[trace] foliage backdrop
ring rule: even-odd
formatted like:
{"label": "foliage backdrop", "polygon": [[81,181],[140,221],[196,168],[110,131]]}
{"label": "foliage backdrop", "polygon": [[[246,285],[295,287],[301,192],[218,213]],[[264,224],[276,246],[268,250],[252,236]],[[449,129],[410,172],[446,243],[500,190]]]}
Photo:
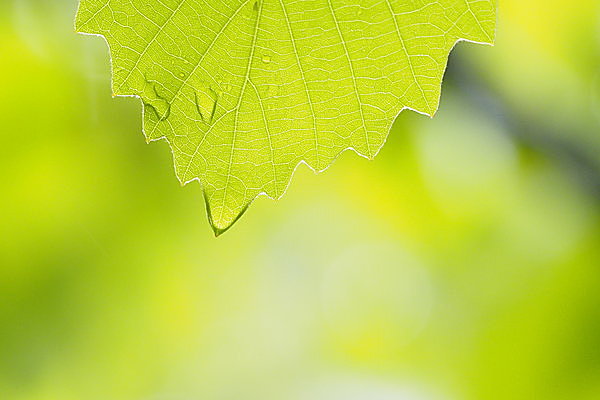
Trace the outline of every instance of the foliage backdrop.
{"label": "foliage backdrop", "polygon": [[143,143],[139,100],[111,98],[108,57],[104,42],[73,34],[76,0],[8,0],[0,3],[1,150],[0,243],[0,398],[13,400],[302,399],[597,399],[600,395],[600,167],[600,10],[596,0],[581,0],[575,8],[559,0],[502,0],[496,48],[460,44],[452,57],[438,116],[434,120],[410,113],[402,113],[379,157],[373,163],[346,152],[331,169],[319,177],[301,167],[285,198],[276,204],[261,197],[242,223],[216,241],[208,227],[198,184],[181,188],[174,176],[168,146]]}

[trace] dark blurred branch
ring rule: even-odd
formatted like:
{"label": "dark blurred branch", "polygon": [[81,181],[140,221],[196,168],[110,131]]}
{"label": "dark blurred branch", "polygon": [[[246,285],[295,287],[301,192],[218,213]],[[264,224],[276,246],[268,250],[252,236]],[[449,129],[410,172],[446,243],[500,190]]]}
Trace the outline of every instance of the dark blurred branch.
{"label": "dark blurred branch", "polygon": [[554,160],[572,176],[587,192],[596,197],[600,198],[600,151],[593,152],[599,156],[594,157],[586,145],[575,140],[569,140],[568,136],[561,132],[561,127],[551,126],[545,121],[539,119],[537,115],[530,115],[510,106],[510,102],[503,98],[502,94],[494,90],[486,81],[479,70],[471,66],[457,55],[451,55],[445,82],[458,89],[471,106],[479,112],[495,120],[503,126],[505,131],[522,145],[546,156]]}

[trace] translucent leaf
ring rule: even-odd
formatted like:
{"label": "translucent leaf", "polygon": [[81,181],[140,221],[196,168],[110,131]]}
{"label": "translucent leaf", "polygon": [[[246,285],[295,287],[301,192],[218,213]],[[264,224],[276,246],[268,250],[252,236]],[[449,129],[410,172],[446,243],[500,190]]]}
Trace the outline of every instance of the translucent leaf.
{"label": "translucent leaf", "polygon": [[496,0],[180,0],[82,0],[75,24],[79,32],[102,35],[109,44],[112,57],[114,95],[138,95],[144,103],[144,131],[148,141],[167,139],[173,152],[176,173],[182,184],[198,179],[202,183],[211,223],[217,235],[228,229],[260,193],[277,199],[284,194],[295,169],[302,161],[318,172],[325,170],[342,151],[350,149],[370,159],[380,150],[398,113],[406,108],[432,116],[438,107],[441,83],[449,52],[459,39],[492,44],[495,26]]}

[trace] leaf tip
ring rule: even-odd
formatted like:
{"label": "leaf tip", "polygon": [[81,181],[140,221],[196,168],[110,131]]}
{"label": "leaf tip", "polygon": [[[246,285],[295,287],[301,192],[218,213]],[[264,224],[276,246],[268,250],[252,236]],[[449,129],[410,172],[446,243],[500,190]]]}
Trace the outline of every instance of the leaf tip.
{"label": "leaf tip", "polygon": [[206,190],[204,190],[204,197],[207,215],[208,217],[209,223],[214,233],[215,237],[219,237],[226,232],[232,228],[239,219],[243,216],[250,206],[251,202],[247,203],[237,214],[234,218],[229,218],[231,219],[221,217],[219,218],[215,218],[215,214],[216,214],[211,206],[210,201],[207,195]]}

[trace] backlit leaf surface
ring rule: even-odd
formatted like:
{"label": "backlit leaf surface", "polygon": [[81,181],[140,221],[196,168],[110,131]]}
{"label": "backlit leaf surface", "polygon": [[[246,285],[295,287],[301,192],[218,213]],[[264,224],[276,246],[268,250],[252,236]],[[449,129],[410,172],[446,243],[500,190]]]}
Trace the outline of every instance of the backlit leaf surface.
{"label": "backlit leaf surface", "polygon": [[496,0],[94,0],[81,0],[76,25],[78,32],[102,35],[109,44],[113,65],[113,91],[115,95],[137,95],[144,103],[144,131],[148,141],[166,139],[172,148],[176,173],[182,184],[197,179],[202,183],[211,223],[217,234],[227,230],[259,194],[277,198],[283,195],[298,164],[304,162],[317,171],[325,170],[343,150],[351,149],[368,158],[374,157],[383,145],[395,118],[404,107],[432,116],[438,107],[441,83],[449,52],[459,39],[492,44],[495,27]]}

